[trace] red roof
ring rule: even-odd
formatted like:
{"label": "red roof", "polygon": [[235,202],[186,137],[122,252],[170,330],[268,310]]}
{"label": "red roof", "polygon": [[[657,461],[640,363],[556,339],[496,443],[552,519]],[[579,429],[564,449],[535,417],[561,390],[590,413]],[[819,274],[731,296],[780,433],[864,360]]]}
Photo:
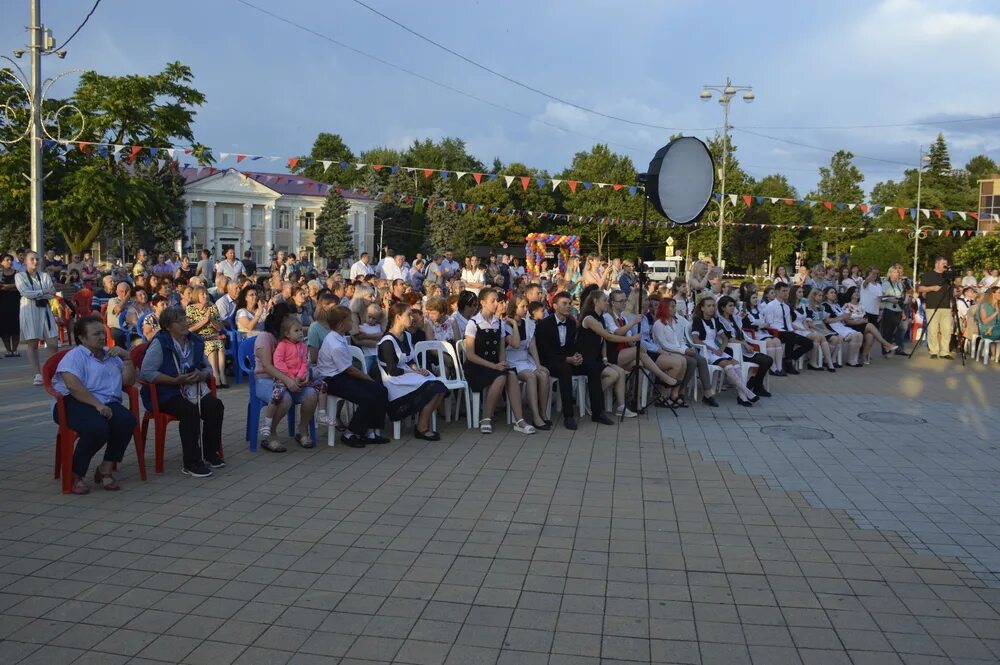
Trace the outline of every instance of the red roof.
{"label": "red roof", "polygon": [[[239,171],[232,169],[283,195],[326,197],[331,185],[303,176],[286,174],[249,171]],[[224,172],[230,169],[219,169],[207,167],[201,168],[188,167],[179,169],[187,185]],[[341,194],[347,199],[365,201],[372,200],[363,193],[341,188]]]}

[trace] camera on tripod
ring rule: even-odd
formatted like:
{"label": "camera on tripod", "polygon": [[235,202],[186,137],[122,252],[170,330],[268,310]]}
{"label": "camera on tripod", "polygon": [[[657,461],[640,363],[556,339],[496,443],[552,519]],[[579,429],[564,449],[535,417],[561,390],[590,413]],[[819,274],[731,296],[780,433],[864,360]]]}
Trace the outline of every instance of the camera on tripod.
{"label": "camera on tripod", "polygon": [[965,267],[961,266],[954,266],[949,264],[945,268],[942,274],[943,278],[947,283],[952,284],[957,279],[961,278],[966,271]]}

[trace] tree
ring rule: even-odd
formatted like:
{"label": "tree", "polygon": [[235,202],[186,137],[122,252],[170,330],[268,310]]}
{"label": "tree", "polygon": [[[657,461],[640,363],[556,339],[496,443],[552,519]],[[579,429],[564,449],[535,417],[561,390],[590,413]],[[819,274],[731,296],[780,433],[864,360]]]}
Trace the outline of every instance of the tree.
{"label": "tree", "polygon": [[[302,157],[291,171],[319,181],[349,187],[353,187],[360,177],[358,170],[353,166],[356,161],[353,153],[339,134],[321,132],[314,141],[309,157]],[[343,170],[340,166],[341,163],[349,163],[348,168]],[[328,168],[322,161],[332,162]]]}
{"label": "tree", "polygon": [[[860,236],[859,232],[864,223],[862,212],[858,209],[840,209],[832,205],[834,203],[850,204],[864,201],[863,175],[853,162],[853,153],[841,149],[832,158],[829,166],[819,167],[820,178],[816,190],[809,198],[831,203],[829,210],[823,203],[821,208],[814,210],[813,225],[825,227],[818,235],[818,239],[828,243],[827,253],[832,253],[835,261],[848,252],[853,241]],[[822,253],[819,247],[820,251],[813,255],[817,256]]]}
{"label": "tree", "polygon": [[954,252],[953,263],[966,269],[981,271],[994,268],[1000,264],[1000,236],[994,235],[977,236],[970,239],[961,247]]}
{"label": "tree", "polygon": [[316,219],[315,245],[319,252],[328,262],[332,259],[340,259],[352,257],[354,252],[354,236],[353,231],[347,219],[349,206],[340,192],[336,188],[330,187],[321,210]]}
{"label": "tree", "polygon": [[907,265],[912,258],[912,245],[905,234],[898,233],[875,233],[866,234],[854,243],[850,252],[850,262],[861,266],[863,271],[870,266],[877,266],[884,274],[890,265],[897,263]]}
{"label": "tree", "polygon": [[[442,253],[447,249],[452,249],[460,256],[467,256],[472,248],[470,242],[469,223],[457,211],[452,209],[450,205],[435,205],[428,208],[426,213],[430,248],[437,253]],[[436,201],[454,201],[451,180],[436,179],[431,197]]]}

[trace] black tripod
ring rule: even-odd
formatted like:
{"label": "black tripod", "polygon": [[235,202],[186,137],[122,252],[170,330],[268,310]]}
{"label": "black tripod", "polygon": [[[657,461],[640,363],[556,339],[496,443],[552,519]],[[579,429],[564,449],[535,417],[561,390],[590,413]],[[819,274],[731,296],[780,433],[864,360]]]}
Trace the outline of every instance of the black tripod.
{"label": "black tripod", "polygon": [[[964,341],[961,331],[960,323],[954,299],[952,299],[950,310],[950,314],[953,326],[949,341],[949,348],[946,352],[950,351],[950,347],[953,343],[964,367],[966,363],[966,356],[964,348]],[[908,359],[912,358],[922,343],[926,341],[927,336],[931,323],[941,310],[939,309],[934,309],[931,315],[925,323],[922,329],[921,334],[908,355]]]}
{"label": "black tripod", "polygon": [[[655,388],[657,380],[653,374],[641,365],[642,344],[641,340],[636,343],[636,355],[633,366],[626,379],[626,386],[632,381],[632,397],[637,413],[644,413],[646,408],[641,408],[641,403],[639,398],[641,380],[642,376]],[[637,276],[637,283],[633,285],[633,289],[638,288],[637,312],[639,317],[638,330],[641,336],[642,320],[645,316],[643,305],[643,296],[647,286],[648,278],[642,256],[636,260]],[[644,192],[643,203],[642,226],[643,231],[642,235],[644,242],[648,232],[647,209],[648,196]],[[639,184],[645,184],[645,174],[638,174]],[[674,416],[678,417],[675,406],[668,405]],[[624,422],[624,410],[619,420]]]}

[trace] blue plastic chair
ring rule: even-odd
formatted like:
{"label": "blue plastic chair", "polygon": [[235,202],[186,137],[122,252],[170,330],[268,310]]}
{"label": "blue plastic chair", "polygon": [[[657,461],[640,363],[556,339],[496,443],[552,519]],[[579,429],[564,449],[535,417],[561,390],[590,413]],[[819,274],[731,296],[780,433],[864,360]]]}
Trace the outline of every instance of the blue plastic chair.
{"label": "blue plastic chair", "polygon": [[243,334],[239,332],[235,320],[235,313],[227,319],[223,331],[227,338],[228,347],[227,354],[231,357],[235,383],[239,384],[242,380],[244,372],[241,365],[239,348],[245,340]]}
{"label": "blue plastic chair", "polygon": [[[256,452],[258,447],[258,435],[261,409],[266,408],[270,395],[260,396],[256,395],[256,381],[254,375],[255,362],[254,347],[254,338],[250,337],[240,342],[238,349],[238,363],[241,369],[248,377],[249,389],[246,436],[249,452]],[[286,417],[288,422],[289,436],[294,436],[295,430],[295,410],[294,406],[289,411]],[[315,417],[309,422],[309,431],[311,439],[314,444],[317,440]]]}

